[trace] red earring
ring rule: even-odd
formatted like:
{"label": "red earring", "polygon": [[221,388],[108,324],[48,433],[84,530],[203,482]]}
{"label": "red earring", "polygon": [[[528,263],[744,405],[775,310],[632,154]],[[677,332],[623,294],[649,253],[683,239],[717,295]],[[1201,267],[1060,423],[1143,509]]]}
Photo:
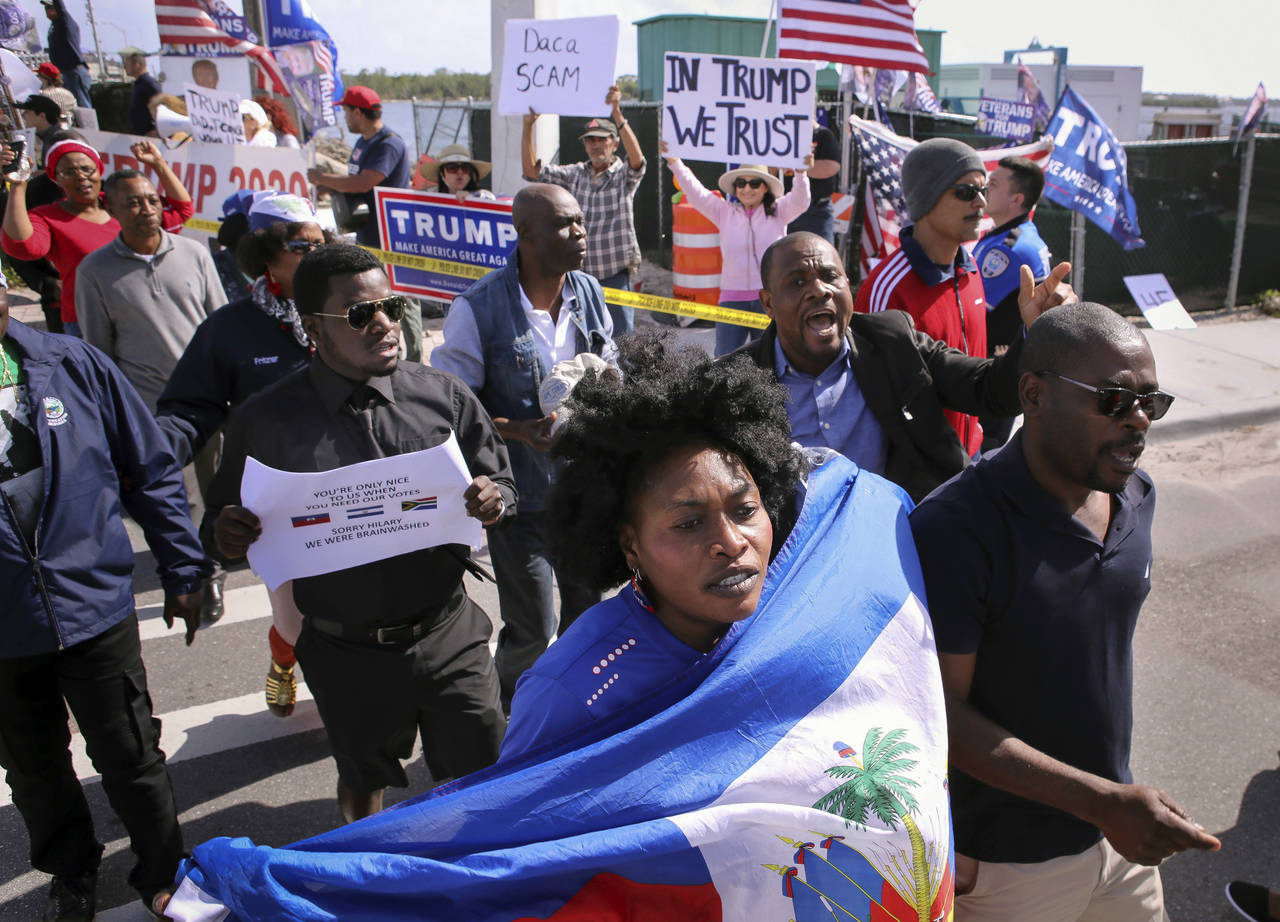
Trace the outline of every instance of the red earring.
{"label": "red earring", "polygon": [[280,297],[283,292],[282,288],[278,282],[272,278],[269,269],[263,271],[266,279],[266,286],[268,291],[275,296]]}

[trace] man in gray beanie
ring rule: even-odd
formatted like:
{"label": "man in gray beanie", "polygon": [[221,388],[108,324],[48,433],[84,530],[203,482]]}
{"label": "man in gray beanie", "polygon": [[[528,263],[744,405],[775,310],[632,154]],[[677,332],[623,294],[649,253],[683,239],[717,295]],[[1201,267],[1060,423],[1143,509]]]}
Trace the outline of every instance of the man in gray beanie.
{"label": "man in gray beanie", "polygon": [[[907,154],[902,164],[901,181],[912,225],[902,229],[899,249],[877,265],[860,286],[854,310],[869,314],[897,308],[911,314],[918,329],[936,340],[978,359],[987,357],[985,301],[981,277],[963,243],[977,239],[986,199],[987,176],[981,156],[967,144],[951,138],[933,138],[920,143]],[[966,453],[971,457],[979,451],[984,438],[977,417],[949,409],[944,412]]]}

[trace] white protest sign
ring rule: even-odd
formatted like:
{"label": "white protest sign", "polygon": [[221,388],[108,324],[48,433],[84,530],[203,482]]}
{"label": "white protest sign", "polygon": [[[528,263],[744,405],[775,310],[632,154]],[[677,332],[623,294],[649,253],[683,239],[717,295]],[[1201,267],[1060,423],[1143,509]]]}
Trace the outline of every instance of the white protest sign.
{"label": "white protest sign", "polygon": [[193,137],[195,141],[207,143],[245,144],[245,137],[242,118],[239,110],[240,98],[237,94],[198,86],[189,83],[184,85],[184,93],[189,117],[193,127]]}
{"label": "white protest sign", "polygon": [[508,20],[505,24],[505,40],[497,110],[502,115],[525,115],[532,108],[535,112],[575,116],[601,115],[607,90],[615,83],[619,22],[615,15],[564,19]]}
{"label": "white protest sign", "polygon": [[815,66],[812,62],[736,57],[723,55],[668,52],[665,57],[662,136],[672,154],[688,159],[802,168],[812,145],[812,124],[816,92]]}
{"label": "white protest sign", "polygon": [[472,480],[453,433],[445,443],[426,450],[372,460],[324,472],[298,474],[276,470],[248,457],[241,484],[241,502],[261,519],[263,532],[247,551],[250,565],[272,591],[288,579],[328,573],[426,548],[453,543],[479,547],[483,528],[477,519],[466,516],[463,494]]}
{"label": "white protest sign", "polygon": [[1160,330],[1175,329],[1193,329],[1197,326],[1177,297],[1163,273],[1123,277],[1125,284],[1152,329]]}
{"label": "white protest sign", "polygon": [[[242,144],[237,145],[190,142],[171,150],[162,148],[163,155],[193,199],[196,218],[221,223],[223,200],[240,189],[277,189],[308,199],[310,194],[306,176],[307,164],[302,150],[286,148],[257,148]],[[154,171],[140,163],[132,154],[130,148],[133,143],[146,139],[129,135],[81,128],[81,133],[104,159],[104,175],[122,168],[142,169],[156,182]]]}

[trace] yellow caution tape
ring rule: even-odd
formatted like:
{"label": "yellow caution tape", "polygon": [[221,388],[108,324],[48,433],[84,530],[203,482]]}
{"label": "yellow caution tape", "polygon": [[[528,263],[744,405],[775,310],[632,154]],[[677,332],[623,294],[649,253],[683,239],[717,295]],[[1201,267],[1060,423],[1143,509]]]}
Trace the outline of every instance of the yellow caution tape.
{"label": "yellow caution tape", "polygon": [[[768,326],[770,318],[761,314],[713,305],[637,292],[604,288],[605,299],[613,304],[651,311],[693,317],[699,319],[760,329]],[[486,267],[402,253],[398,253],[372,247],[364,247],[386,264],[470,279],[480,279],[493,270]],[[221,226],[218,222],[191,217],[185,223],[187,227],[216,234]]]}

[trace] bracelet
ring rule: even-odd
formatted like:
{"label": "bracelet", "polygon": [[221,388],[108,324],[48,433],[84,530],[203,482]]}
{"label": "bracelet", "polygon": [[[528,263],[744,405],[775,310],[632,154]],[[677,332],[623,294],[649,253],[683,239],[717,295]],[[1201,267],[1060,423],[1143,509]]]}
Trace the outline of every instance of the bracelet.
{"label": "bracelet", "polygon": [[629,121],[624,119],[617,126],[618,130],[621,131],[621,129],[629,125]]}

